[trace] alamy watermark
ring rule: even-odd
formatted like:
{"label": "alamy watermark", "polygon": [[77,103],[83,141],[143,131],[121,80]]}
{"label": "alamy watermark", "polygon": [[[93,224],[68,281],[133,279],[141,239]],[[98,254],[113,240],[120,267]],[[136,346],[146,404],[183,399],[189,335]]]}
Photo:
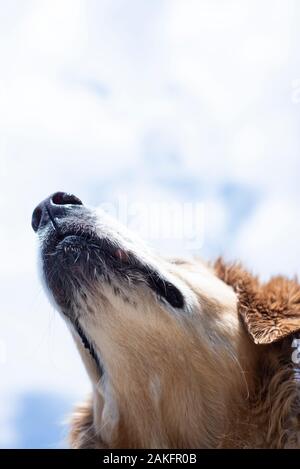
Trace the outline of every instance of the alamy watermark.
{"label": "alamy watermark", "polygon": [[294,348],[295,349],[292,354],[292,359],[293,363],[299,365],[300,363],[300,338],[294,338],[292,342],[292,348]]}
{"label": "alamy watermark", "polygon": [[129,201],[126,196],[120,196],[115,203],[102,203],[99,207],[117,220],[131,230],[137,233],[143,238],[149,241],[176,241],[180,242],[182,247],[187,250],[197,251],[203,246],[204,240],[205,203],[201,202],[187,202],[183,203],[177,202],[159,202],[145,203],[137,201]]}

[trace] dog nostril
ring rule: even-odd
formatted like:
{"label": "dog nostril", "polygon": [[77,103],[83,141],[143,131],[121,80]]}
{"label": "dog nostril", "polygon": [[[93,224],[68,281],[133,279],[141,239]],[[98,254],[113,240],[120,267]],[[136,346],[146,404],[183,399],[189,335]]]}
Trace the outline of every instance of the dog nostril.
{"label": "dog nostril", "polygon": [[42,215],[42,210],[40,206],[38,206],[34,211],[32,217],[32,227],[35,232],[37,232],[41,221]]}
{"label": "dog nostril", "polygon": [[55,205],[83,205],[80,199],[75,196],[74,195],[63,192],[56,192],[51,198],[51,203]]}
{"label": "dog nostril", "polygon": [[[68,205],[72,206],[76,205],[81,206],[83,205],[80,199],[73,195],[68,193],[62,192],[57,192],[52,195],[41,202],[35,209],[33,213],[31,222],[33,230],[36,232],[44,226],[51,220],[53,225],[55,224],[54,220],[56,219],[66,217],[68,208],[66,209],[63,207]],[[72,208],[70,206],[70,211]]]}

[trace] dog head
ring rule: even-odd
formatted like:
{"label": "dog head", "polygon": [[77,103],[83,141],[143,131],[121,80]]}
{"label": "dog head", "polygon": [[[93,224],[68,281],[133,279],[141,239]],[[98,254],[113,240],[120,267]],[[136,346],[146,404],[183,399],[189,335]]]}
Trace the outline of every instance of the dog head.
{"label": "dog head", "polygon": [[[221,420],[218,415],[227,415],[230,407],[228,403],[240,388],[246,390],[247,384],[241,368],[247,367],[253,358],[246,356],[249,342],[238,318],[236,296],[232,289],[216,277],[212,269],[200,262],[186,262],[178,260],[166,260],[153,253],[135,236],[103,212],[89,209],[74,195],[58,192],[43,201],[33,212],[32,225],[39,237],[42,276],[47,291],[69,326],[93,384],[93,398],[87,419],[82,417],[77,421],[78,431],[74,446],[87,446],[82,441],[86,421],[92,429],[93,445],[97,438],[103,445],[118,446],[186,447],[196,445],[215,446],[225,429],[220,422],[229,422],[229,417]],[[244,355],[248,365],[240,365]]]}

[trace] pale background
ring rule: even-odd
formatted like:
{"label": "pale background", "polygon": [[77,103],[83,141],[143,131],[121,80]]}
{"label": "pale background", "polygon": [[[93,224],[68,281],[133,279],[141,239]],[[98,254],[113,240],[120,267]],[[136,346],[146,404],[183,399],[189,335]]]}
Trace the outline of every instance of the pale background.
{"label": "pale background", "polygon": [[[75,403],[88,393],[89,383],[67,330],[58,314],[50,307],[40,286],[36,269],[36,240],[30,226],[31,211],[40,200],[56,190],[72,191],[90,205],[116,201],[120,195],[131,203],[137,200],[147,205],[155,202],[202,203],[205,209],[203,242],[198,254],[211,258],[223,253],[229,258],[238,258],[263,277],[280,272],[292,276],[300,271],[299,169],[300,165],[300,2],[291,0],[206,0],[8,0],[0,0],[0,289],[0,447],[53,447],[65,446],[65,429],[63,422]],[[161,244],[157,238],[152,244],[165,253],[185,253],[186,246],[184,238]]]}

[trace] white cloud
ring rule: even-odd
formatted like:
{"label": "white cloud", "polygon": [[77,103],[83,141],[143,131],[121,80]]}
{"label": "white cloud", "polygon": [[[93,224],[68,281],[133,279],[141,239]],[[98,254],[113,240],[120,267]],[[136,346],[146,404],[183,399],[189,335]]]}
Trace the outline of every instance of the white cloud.
{"label": "white cloud", "polygon": [[298,201],[283,197],[273,197],[265,200],[257,209],[254,213],[244,224],[238,234],[234,248],[234,255],[239,259],[243,260],[256,274],[260,274],[266,279],[271,275],[281,274],[284,273],[292,277],[300,273],[299,259],[300,253],[299,232],[300,234],[299,205]]}

